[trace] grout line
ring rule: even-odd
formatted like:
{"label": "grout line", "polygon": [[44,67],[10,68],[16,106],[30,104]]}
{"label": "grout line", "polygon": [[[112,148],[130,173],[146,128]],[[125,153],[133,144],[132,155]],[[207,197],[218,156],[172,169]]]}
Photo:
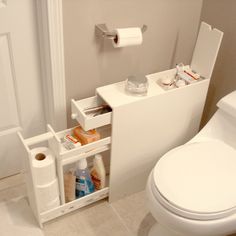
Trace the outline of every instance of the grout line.
{"label": "grout line", "polygon": [[19,184],[12,186],[10,186],[6,188],[0,189],[0,193],[6,191],[10,190],[11,189],[12,189],[23,186],[26,184],[24,183],[19,183]]}
{"label": "grout line", "polygon": [[3,179],[0,179],[0,191],[8,190],[8,189],[12,188],[25,184],[24,177],[24,176],[17,174],[18,175],[14,175]]}
{"label": "grout line", "polygon": [[[10,191],[13,189],[18,188],[22,188],[25,184],[20,184],[20,185],[8,188],[9,189],[0,190],[0,194],[1,196],[0,201],[0,205],[4,204],[10,201],[10,202],[13,201],[21,199],[26,198],[27,203],[28,202],[27,198],[27,194],[25,190],[23,188],[23,191],[21,190],[20,189],[18,193],[18,189],[15,193],[14,189],[13,192],[7,192]],[[3,196],[2,198],[2,194],[4,194]]]}
{"label": "grout line", "polygon": [[126,225],[124,221],[117,211],[113,206],[112,204],[109,204],[113,211],[116,215],[122,224],[125,228],[129,234],[130,235],[135,236],[133,232],[131,232],[127,225]]}

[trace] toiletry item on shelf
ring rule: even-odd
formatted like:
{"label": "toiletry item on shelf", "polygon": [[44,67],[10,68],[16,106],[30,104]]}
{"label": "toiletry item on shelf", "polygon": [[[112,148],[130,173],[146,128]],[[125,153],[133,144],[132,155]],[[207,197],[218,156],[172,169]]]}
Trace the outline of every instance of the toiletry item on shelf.
{"label": "toiletry item on shelf", "polygon": [[76,186],[75,188],[76,177],[74,172],[76,172],[72,169],[69,170],[64,173],[64,183],[65,197],[65,201],[68,202],[75,200],[76,196],[75,198],[75,190]]}
{"label": "toiletry item on shelf", "polygon": [[190,69],[185,69],[184,72],[190,76],[195,80],[196,80],[196,81],[200,79],[201,76],[198,74],[194,72]]}
{"label": "toiletry item on shelf", "polygon": [[132,95],[140,96],[147,95],[148,89],[148,81],[146,77],[144,76],[129,76],[126,81],[125,88],[128,93]]}
{"label": "toiletry item on shelf", "polygon": [[94,192],[95,188],[90,175],[89,170],[87,167],[87,161],[84,157],[84,159],[79,160],[76,165],[76,197],[79,198]]}
{"label": "toiletry item on shelf", "polygon": [[193,79],[195,78],[188,73],[184,71],[183,72],[179,72],[178,75],[179,79],[183,80],[187,83],[185,84],[189,84],[197,82],[197,79]]}
{"label": "toiletry item on shelf", "polygon": [[81,146],[81,145],[78,139],[77,140],[74,136],[67,134],[69,135],[64,136],[66,137],[64,138],[68,140],[76,146]]}
{"label": "toiletry item on shelf", "polygon": [[104,165],[102,157],[102,155],[98,154],[96,154],[93,160],[93,167],[90,172],[93,183],[94,183],[95,189],[99,190],[105,187],[105,180],[106,174]]}
{"label": "toiletry item on shelf", "polygon": [[185,71],[184,70],[185,66],[184,63],[181,62],[181,63],[176,64],[177,75],[179,72]]}
{"label": "toiletry item on shelf", "polygon": [[71,142],[67,140],[63,137],[62,139],[61,137],[61,143],[66,150],[70,150],[75,148],[76,147],[72,144],[74,143],[71,143]]}
{"label": "toiletry item on shelf", "polygon": [[81,144],[77,138],[71,135],[67,134],[67,135],[62,138],[61,137],[61,142],[65,148],[65,149],[70,150],[75,148],[81,146]]}
{"label": "toiletry item on shelf", "polygon": [[178,88],[185,86],[186,86],[186,82],[184,80],[180,79],[175,82],[175,86]]}
{"label": "toiletry item on shelf", "polygon": [[166,77],[168,78],[162,78],[161,81],[162,85],[166,86],[170,86],[173,82],[174,80],[172,78]]}
{"label": "toiletry item on shelf", "polygon": [[85,108],[84,111],[85,114],[91,116],[98,116],[98,115],[107,113],[112,111],[112,110],[109,105],[105,104],[104,104],[94,107]]}
{"label": "toiletry item on shelf", "polygon": [[171,89],[175,87],[175,82],[176,82],[174,78],[166,77],[168,78],[162,78],[160,82],[161,82],[160,85],[167,90]]}
{"label": "toiletry item on shelf", "polygon": [[100,133],[95,129],[93,129],[88,131],[82,130],[84,129],[80,126],[76,127],[73,131],[74,136],[79,140],[82,145],[83,145],[96,141],[100,139]]}
{"label": "toiletry item on shelf", "polygon": [[183,63],[180,63],[176,65],[177,72],[176,75],[176,79],[179,80],[183,80],[187,83],[185,84],[189,84],[197,82],[200,78],[201,76],[195,72],[192,71],[190,67],[186,66],[185,67]]}

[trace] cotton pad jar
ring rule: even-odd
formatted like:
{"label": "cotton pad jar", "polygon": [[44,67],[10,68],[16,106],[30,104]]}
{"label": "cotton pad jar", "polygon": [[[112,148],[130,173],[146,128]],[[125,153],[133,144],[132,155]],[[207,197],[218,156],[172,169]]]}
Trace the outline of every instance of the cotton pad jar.
{"label": "cotton pad jar", "polygon": [[138,96],[142,96],[147,95],[148,89],[148,81],[146,77],[144,76],[129,76],[126,81],[125,88],[128,93],[132,95]]}

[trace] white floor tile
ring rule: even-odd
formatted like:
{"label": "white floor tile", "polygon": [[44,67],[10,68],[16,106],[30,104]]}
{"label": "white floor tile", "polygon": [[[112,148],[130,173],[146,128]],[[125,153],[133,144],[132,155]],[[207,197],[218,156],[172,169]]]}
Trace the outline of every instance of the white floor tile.
{"label": "white floor tile", "polygon": [[80,210],[78,210],[70,214],[50,222],[45,225],[44,230],[45,236],[62,236],[66,235],[67,236],[71,235],[84,236],[130,236],[126,229],[120,220],[114,212],[110,206],[107,201],[100,201],[90,206]]}
{"label": "white floor tile", "polygon": [[0,191],[0,203],[3,202],[10,201],[8,200],[21,197],[25,197],[26,195],[26,188],[25,184],[22,184],[12,188],[8,188],[4,190]]}
{"label": "white floor tile", "polygon": [[111,204],[114,209],[120,217],[128,229],[136,236],[145,236],[149,233],[148,232],[151,227],[155,222],[155,220],[149,212],[149,211],[146,204],[147,202],[144,190],[143,192],[137,193],[122,199]]}
{"label": "white floor tile", "polygon": [[[78,210],[74,212],[46,223],[43,230],[40,229],[27,202],[25,197],[26,193],[26,188],[24,184],[21,184],[21,177],[17,176],[15,180],[16,186],[8,189],[7,184],[8,180],[4,180],[4,183],[0,184],[0,206],[0,216],[1,220],[0,225],[0,235],[3,236],[60,236],[137,236],[146,236],[149,229],[152,225],[154,221],[146,206],[145,192],[138,193],[120,200],[114,203],[110,204],[105,200],[96,203],[84,208]],[[14,182],[13,179],[9,181],[14,183]]]}
{"label": "white floor tile", "polygon": [[16,186],[18,186],[24,184],[24,175],[20,173],[21,174],[14,175],[6,178],[0,179],[0,191],[8,189],[9,187],[12,188]]}
{"label": "white floor tile", "polygon": [[43,236],[43,232],[39,229],[38,225],[27,202],[25,198],[21,198],[12,199],[8,201],[0,203],[0,228],[1,236],[16,236],[14,235],[21,236]]}

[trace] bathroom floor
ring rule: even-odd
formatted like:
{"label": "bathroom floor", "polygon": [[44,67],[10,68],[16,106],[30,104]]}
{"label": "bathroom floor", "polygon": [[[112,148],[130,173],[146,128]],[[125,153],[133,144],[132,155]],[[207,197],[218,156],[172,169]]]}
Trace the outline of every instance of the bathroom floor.
{"label": "bathroom floor", "polygon": [[[150,227],[154,224],[155,220],[148,211],[146,204],[145,192],[140,192],[127,197],[114,203],[110,204],[105,200],[103,200],[84,208],[51,221],[44,225],[44,230],[40,229],[27,203],[26,197],[26,188],[21,175],[17,175],[0,181],[0,235],[3,236],[65,236],[141,236],[147,236]],[[8,188],[9,184],[11,184],[12,188]]]}
{"label": "bathroom floor", "polygon": [[[148,231],[155,221],[146,207],[145,192],[141,192],[127,197],[112,204],[109,204],[105,199],[96,203],[46,223],[43,230],[40,229],[37,224],[27,203],[26,196],[26,188],[22,181],[22,177],[20,176],[14,176],[0,181],[0,218],[1,216],[0,229],[0,236],[11,236],[15,235],[22,236],[98,236],[146,236]],[[14,187],[8,188],[9,182],[13,183]]]}

